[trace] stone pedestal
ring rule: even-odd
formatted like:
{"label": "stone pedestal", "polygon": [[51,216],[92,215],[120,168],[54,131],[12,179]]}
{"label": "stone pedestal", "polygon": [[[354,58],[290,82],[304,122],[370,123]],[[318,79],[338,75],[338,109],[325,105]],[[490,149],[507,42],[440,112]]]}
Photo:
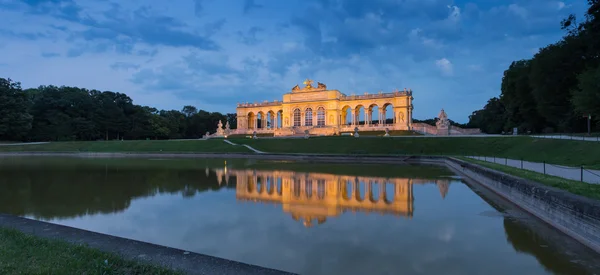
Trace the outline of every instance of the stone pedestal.
{"label": "stone pedestal", "polygon": [[449,135],[450,133],[450,122],[447,115],[444,110],[445,109],[442,109],[438,116],[438,121],[436,122],[437,134],[442,136]]}
{"label": "stone pedestal", "polygon": [[385,128],[385,132],[384,137],[389,137],[390,136],[389,133],[389,129],[387,128]]}
{"label": "stone pedestal", "polygon": [[355,127],[354,132],[354,137],[358,138],[359,137],[359,133],[358,132],[359,128],[357,127]]}

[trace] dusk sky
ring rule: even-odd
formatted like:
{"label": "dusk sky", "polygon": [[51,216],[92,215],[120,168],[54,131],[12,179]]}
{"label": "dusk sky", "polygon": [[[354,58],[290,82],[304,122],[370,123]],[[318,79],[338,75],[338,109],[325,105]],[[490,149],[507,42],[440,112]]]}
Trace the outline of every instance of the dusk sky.
{"label": "dusk sky", "polygon": [[445,109],[450,119],[465,123],[472,111],[482,108],[490,97],[499,96],[502,74],[512,61],[531,57],[539,48],[558,40],[564,33],[560,28],[560,21],[571,13],[581,16],[587,7],[586,1],[518,0],[207,0],[140,1],[77,0],[0,0],[0,77],[21,81],[23,89],[43,85],[72,86],[126,93],[138,104],[165,109],[180,109],[185,105],[192,105],[208,111],[235,112],[236,103],[281,100],[284,93],[307,78],[321,82],[348,95],[412,88],[414,100],[414,118],[422,119],[435,117],[441,108]]}

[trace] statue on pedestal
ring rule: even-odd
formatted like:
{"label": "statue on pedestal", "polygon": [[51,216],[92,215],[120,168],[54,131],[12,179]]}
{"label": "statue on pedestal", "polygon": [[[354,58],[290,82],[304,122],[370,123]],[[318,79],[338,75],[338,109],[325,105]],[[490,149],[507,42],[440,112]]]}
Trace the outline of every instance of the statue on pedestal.
{"label": "statue on pedestal", "polygon": [[229,135],[231,132],[229,121],[227,121],[225,127],[224,135],[225,133],[225,135]]}
{"label": "statue on pedestal", "polygon": [[251,138],[256,139],[257,139],[257,133],[255,130],[253,133],[253,137]]}
{"label": "statue on pedestal", "polygon": [[358,132],[359,129],[360,128],[356,127],[354,129],[354,137],[358,138],[359,137],[359,133]]}
{"label": "statue on pedestal", "polygon": [[447,115],[444,110],[445,109],[442,109],[438,116],[438,120],[436,123],[436,127],[439,129],[444,129],[449,127],[450,126],[450,122]]}
{"label": "statue on pedestal", "polygon": [[309,130],[305,130],[304,132],[305,134],[304,138],[307,139],[309,138]]}
{"label": "statue on pedestal", "polygon": [[438,116],[438,121],[436,122],[437,134],[438,135],[449,135],[450,133],[450,122],[447,115],[443,109],[442,109]]}
{"label": "statue on pedestal", "polygon": [[223,136],[224,134],[223,125],[221,120],[220,119],[217,126],[216,135],[219,136]]}
{"label": "statue on pedestal", "polygon": [[389,137],[390,136],[389,133],[389,128],[385,128],[385,133],[384,137]]}

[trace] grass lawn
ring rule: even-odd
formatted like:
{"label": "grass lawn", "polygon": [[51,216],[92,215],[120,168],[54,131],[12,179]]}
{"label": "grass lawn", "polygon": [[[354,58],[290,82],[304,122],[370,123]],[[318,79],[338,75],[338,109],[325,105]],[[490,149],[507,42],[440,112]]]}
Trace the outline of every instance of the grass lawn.
{"label": "grass lawn", "polygon": [[127,141],[90,141],[68,142],[54,142],[43,144],[24,145],[14,146],[0,146],[0,152],[38,152],[42,151],[59,152],[155,152],[197,153],[201,152],[220,153],[238,152],[247,153],[252,153],[252,151],[242,146],[233,146],[224,142],[223,139],[210,139],[208,140],[149,140]]}
{"label": "grass lawn", "polygon": [[519,177],[541,183],[553,187],[557,188],[579,195],[598,200],[600,200],[600,184],[589,184],[548,175],[521,169],[483,161],[460,157],[461,160],[473,163],[496,170]]}
{"label": "grass lawn", "polygon": [[247,139],[232,140],[234,142],[249,145],[259,150],[271,153],[315,153],[338,154],[377,154],[466,156],[471,155],[504,157],[523,160],[573,166],[583,165],[591,169],[600,168],[600,143],[579,141],[524,137],[516,137],[508,136],[506,137],[414,137],[382,138],[372,137],[359,138],[349,137],[316,137],[308,139],[259,139],[255,140]]}
{"label": "grass lawn", "polygon": [[[308,139],[256,139],[238,138],[228,139],[235,143],[249,145],[259,150],[269,153],[310,153],[333,154],[377,154],[400,155],[480,156],[492,156],[555,164],[571,166],[584,166],[590,169],[600,169],[600,142],[592,142],[526,137],[528,136],[484,137],[371,137],[356,138],[349,136],[339,136],[337,137],[312,137]],[[150,152],[196,153],[205,152],[217,153],[253,152],[243,146],[233,146],[220,139],[209,140],[167,140],[111,141],[63,142],[55,142],[44,144],[13,146],[0,146],[0,152],[17,152],[21,151],[48,152]]]}
{"label": "grass lawn", "polygon": [[0,228],[0,274],[124,274],[182,274],[175,271],[151,265],[125,260],[115,255],[107,253],[81,245],[77,245],[57,240],[46,239],[22,233],[12,229]]}

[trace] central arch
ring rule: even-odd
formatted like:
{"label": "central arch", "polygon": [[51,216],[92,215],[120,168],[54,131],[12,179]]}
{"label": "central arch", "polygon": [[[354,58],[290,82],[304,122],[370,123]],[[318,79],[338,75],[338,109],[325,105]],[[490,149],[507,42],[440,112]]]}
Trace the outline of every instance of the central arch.
{"label": "central arch", "polygon": [[312,107],[311,109],[310,107],[305,110],[305,120],[304,125],[307,126],[313,126],[313,114]]}

